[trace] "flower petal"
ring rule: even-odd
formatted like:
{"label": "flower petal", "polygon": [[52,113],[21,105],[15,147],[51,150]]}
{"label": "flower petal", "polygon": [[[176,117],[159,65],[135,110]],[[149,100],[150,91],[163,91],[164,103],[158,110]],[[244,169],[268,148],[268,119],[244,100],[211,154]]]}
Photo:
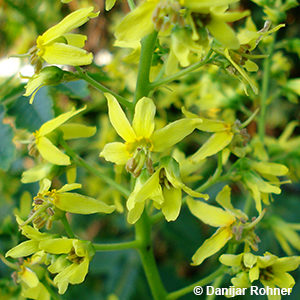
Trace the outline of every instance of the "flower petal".
{"label": "flower petal", "polygon": [[205,203],[200,201],[196,201],[188,196],[187,201],[187,203],[190,210],[194,216],[195,216],[203,222],[211,226],[218,227],[222,227],[229,226],[236,220],[233,214],[222,209]]}
{"label": "flower petal", "polygon": [[87,41],[87,37],[86,35],[70,33],[67,33],[62,36],[67,40],[67,44],[72,46],[80,48],[84,47],[85,43],[86,39]]}
{"label": "flower petal", "polygon": [[80,109],[76,110],[73,107],[72,110],[68,112],[64,113],[53,119],[46,122],[42,125],[38,131],[40,136],[42,136],[46,135],[54,130],[66,122],[71,118],[86,109],[86,106],[85,106]]}
{"label": "flower petal", "polygon": [[156,108],[154,104],[152,99],[145,97],[144,97],[138,101],[135,108],[135,111],[132,125],[137,137],[141,137],[148,138],[152,135],[155,126],[154,119]]}
{"label": "flower petal", "polygon": [[34,253],[39,250],[38,245],[39,245],[39,241],[32,240],[28,240],[28,241],[23,242],[15,247],[11,249],[7,252],[5,256],[9,256],[13,258],[25,257],[30,255]]}
{"label": "flower petal", "polygon": [[88,7],[86,8],[78,9],[67,16],[60,22],[46,31],[41,37],[45,44],[50,42],[66,33],[67,33],[78,27],[79,27],[85,23],[91,18],[97,17],[99,13],[93,13],[94,8],[92,7]]}
{"label": "flower petal", "polygon": [[243,256],[242,252],[241,254],[237,255],[229,254],[224,254],[220,256],[219,261],[223,264],[227,266],[233,266],[237,267],[240,266]]}
{"label": "flower petal", "polygon": [[124,41],[137,41],[141,39],[148,34],[150,34],[154,29],[154,25],[152,21],[152,14],[155,7],[159,1],[155,0],[156,1],[147,1],[141,4],[127,15],[126,16],[117,27],[115,31],[115,35],[117,40]]}
{"label": "flower petal", "polygon": [[181,206],[182,196],[181,189],[171,188],[169,189],[165,187],[163,190],[164,203],[163,201],[161,209],[165,217],[168,222],[176,220],[180,212]]}
{"label": "flower petal", "polygon": [[80,214],[106,213],[108,214],[113,212],[115,208],[113,205],[108,205],[102,201],[75,193],[71,193],[65,192],[67,193],[61,193],[57,194],[57,196],[53,201],[55,206],[64,211]]}
{"label": "flower petal", "polygon": [[127,148],[125,144],[118,142],[114,142],[105,145],[103,150],[101,151],[100,156],[105,158],[105,160],[110,161],[119,165],[124,165],[131,157],[131,156],[127,150]]}
{"label": "flower petal", "polygon": [[146,202],[135,202],[133,207],[128,211],[127,220],[129,224],[133,224],[137,222],[142,214],[144,209],[145,203]]}
{"label": "flower petal", "polygon": [[61,193],[70,191],[75,189],[79,189],[83,186],[81,184],[77,183],[73,183],[69,184],[65,184],[61,189],[57,190],[58,193]]}
{"label": "flower petal", "polygon": [[53,254],[57,254],[66,253],[66,254],[70,252],[73,246],[73,239],[61,238],[57,238],[53,239],[50,239],[44,240],[40,242],[39,247],[40,249],[45,251],[45,252]]}
{"label": "flower petal", "polygon": [[46,62],[50,64],[56,64],[76,66],[88,65],[92,63],[93,58],[93,54],[88,52],[85,50],[74,46],[61,43],[54,43],[48,45],[44,47],[44,51],[41,55]]}
{"label": "flower petal", "polygon": [[45,137],[41,136],[36,143],[39,152],[44,159],[56,165],[69,165],[71,164],[70,159],[67,155],[62,152],[55,146],[50,142],[50,140]]}
{"label": "flower petal", "polygon": [[207,258],[218,252],[220,249],[224,247],[228,240],[232,239],[232,232],[227,228],[220,228],[215,232],[213,236],[206,240],[205,241],[192,257],[193,262],[192,265],[199,265]]}
{"label": "flower petal", "polygon": [[223,149],[227,146],[228,146],[231,141],[233,137],[233,133],[229,131],[226,131],[222,132],[218,132],[212,135],[202,146],[199,150],[190,157],[190,161],[191,160],[196,163],[204,159],[217,153]]}
{"label": "flower petal", "polygon": [[121,107],[115,97],[108,93],[104,94],[107,99],[108,103],[108,112],[110,121],[113,126],[120,137],[122,137],[126,142],[130,142],[136,140],[136,135],[127,118]]}
{"label": "flower petal", "polygon": [[164,127],[160,129],[155,131],[152,136],[153,150],[155,152],[161,152],[169,148],[179,142],[183,139],[188,135],[192,133],[197,126],[203,122],[200,118],[194,119],[184,118],[171,123]]}
{"label": "flower petal", "polygon": [[66,140],[80,138],[85,138],[93,136],[96,132],[96,127],[92,126],[82,125],[84,124],[72,123],[67,123],[69,124],[64,124],[60,126],[60,130],[62,130],[63,134],[63,138]]}
{"label": "flower petal", "polygon": [[35,287],[39,284],[39,280],[36,274],[30,269],[26,267],[24,267],[20,273],[19,272],[21,280],[31,288]]}

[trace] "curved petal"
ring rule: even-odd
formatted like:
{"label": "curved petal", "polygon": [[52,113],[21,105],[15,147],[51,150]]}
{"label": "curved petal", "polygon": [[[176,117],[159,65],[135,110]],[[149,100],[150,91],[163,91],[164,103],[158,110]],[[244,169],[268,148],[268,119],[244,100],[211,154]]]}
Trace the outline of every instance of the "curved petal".
{"label": "curved petal", "polygon": [[66,140],[80,138],[85,138],[93,136],[96,132],[96,127],[92,126],[88,126],[83,124],[73,123],[67,123],[69,124],[64,124],[60,126],[60,130],[62,130],[63,134],[63,138]]}
{"label": "curved petal", "polygon": [[117,27],[115,33],[116,39],[122,41],[138,41],[148,34],[150,34],[154,29],[154,25],[151,19],[153,11],[155,7],[159,1],[155,0],[156,1],[147,1],[138,6],[138,7],[129,13],[121,22]]}
{"label": "curved petal", "polygon": [[164,213],[165,218],[168,222],[176,220],[180,212],[181,206],[182,196],[181,189],[172,188],[168,189],[169,188],[164,188],[163,191],[164,202],[162,204],[161,208],[163,215]]}
{"label": "curved petal", "polygon": [[194,216],[195,216],[203,222],[211,226],[218,227],[224,227],[229,226],[236,220],[233,214],[222,209],[205,203],[200,201],[196,201],[188,196],[187,201],[187,203],[190,210]]}
{"label": "curved petal", "polygon": [[110,121],[113,126],[120,137],[122,137],[126,142],[130,142],[136,140],[136,135],[127,118],[121,107],[115,97],[108,93],[104,94],[107,99],[108,103],[108,112]]}
{"label": "curved petal", "polygon": [[25,257],[30,255],[38,251],[39,249],[38,244],[39,246],[39,241],[32,240],[28,240],[28,241],[23,242],[15,247],[11,249],[7,252],[5,256],[9,256],[13,258]]}
{"label": "curved petal", "polygon": [[153,145],[153,152],[161,152],[169,148],[179,142],[183,139],[188,135],[192,133],[197,126],[203,122],[200,118],[194,119],[184,118],[171,123],[164,127],[154,132],[151,138]]}
{"label": "curved petal", "polygon": [[106,213],[108,214],[113,212],[116,208],[112,205],[108,205],[102,201],[75,193],[71,193],[65,192],[67,193],[61,193],[57,194],[57,196],[53,201],[55,206],[64,211],[80,214]]}
{"label": "curved petal", "polygon": [[41,241],[38,247],[48,253],[57,254],[66,253],[66,254],[70,252],[73,246],[73,239],[62,238],[58,238],[54,239],[49,239]]}
{"label": "curved petal", "polygon": [[74,269],[70,277],[69,278],[69,282],[72,284],[78,284],[84,281],[85,278],[88,272],[89,265],[89,261],[88,257],[85,257],[83,261],[79,265],[78,264],[76,269]]}
{"label": "curved petal", "polygon": [[50,142],[50,140],[43,136],[38,138],[38,140],[36,144],[39,152],[44,159],[56,165],[69,165],[71,164],[70,159],[67,155],[62,152],[55,146]]}
{"label": "curved petal", "polygon": [[53,119],[46,122],[42,125],[38,131],[40,136],[42,136],[46,135],[54,130],[66,122],[71,118],[86,109],[86,106],[85,106],[80,109],[76,110],[75,110],[74,106],[71,111],[64,113]]}
{"label": "curved petal", "polygon": [[85,50],[74,46],[61,43],[54,43],[48,45],[44,47],[43,51],[40,56],[49,64],[56,64],[76,66],[87,65],[91,64],[93,59],[93,54],[88,52]]}
{"label": "curved petal", "polygon": [[41,36],[44,43],[45,44],[49,43],[50,42],[64,34],[69,32],[78,27],[79,27],[85,23],[91,18],[97,17],[99,13],[93,13],[94,8],[92,7],[93,6],[85,8],[79,9],[73,12],[67,16],[60,22],[54,26],[49,29]]}
{"label": "curved petal", "polygon": [[100,154],[100,157],[104,157],[105,159],[106,160],[115,163],[119,165],[124,165],[131,157],[129,153],[125,144],[118,142],[114,142],[105,145],[104,148]]}
{"label": "curved petal", "polygon": [[228,146],[231,141],[233,137],[233,133],[229,131],[226,131],[222,132],[218,132],[212,135],[202,146],[199,150],[190,157],[190,161],[191,160],[196,163],[204,159],[217,153],[223,149],[227,146]]}
{"label": "curved petal", "polygon": [[239,41],[233,29],[227,24],[223,21],[218,19],[219,18],[212,18],[211,22],[207,23],[207,27],[211,34],[222,44],[227,48],[232,49],[238,49],[240,46]]}
{"label": "curved petal", "polygon": [[138,101],[135,108],[135,111],[132,125],[137,137],[141,137],[148,138],[152,135],[155,126],[154,119],[156,108],[154,104],[152,99],[145,97],[144,97]]}
{"label": "curved petal", "polygon": [[145,204],[145,202],[136,202],[133,207],[129,210],[127,217],[127,220],[129,224],[133,224],[137,222],[137,221],[140,217],[143,212]]}
{"label": "curved petal", "polygon": [[192,265],[199,265],[207,258],[211,256],[216,253],[225,246],[225,245],[232,237],[232,232],[227,228],[220,228],[215,232],[213,236],[206,240],[193,256],[192,258],[193,262]]}
{"label": "curved petal", "polygon": [[75,189],[79,189],[83,186],[81,184],[77,183],[72,183],[70,184],[66,184],[61,188],[58,190],[57,191],[58,193],[67,192]]}
{"label": "curved petal", "polygon": [[37,286],[39,284],[39,280],[36,274],[31,269],[24,267],[26,268],[21,268],[23,269],[20,275],[21,280],[28,285],[28,287],[32,288]]}
{"label": "curved petal", "polygon": [[84,47],[85,43],[86,39],[87,41],[87,37],[86,35],[70,33],[67,33],[62,36],[67,40],[67,44],[71,45],[72,46],[80,48]]}

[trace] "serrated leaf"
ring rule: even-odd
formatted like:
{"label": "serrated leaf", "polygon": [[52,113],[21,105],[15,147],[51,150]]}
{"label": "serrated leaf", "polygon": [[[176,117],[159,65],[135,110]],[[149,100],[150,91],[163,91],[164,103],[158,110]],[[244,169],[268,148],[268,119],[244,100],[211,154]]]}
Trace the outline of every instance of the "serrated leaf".
{"label": "serrated leaf", "polygon": [[6,171],[8,170],[11,164],[14,159],[15,153],[15,146],[12,141],[13,137],[13,132],[12,127],[6,124],[3,124],[4,112],[4,108],[2,104],[0,107],[0,160],[0,168]]}
{"label": "serrated leaf", "polygon": [[47,121],[53,118],[54,116],[52,108],[53,104],[52,100],[48,94],[48,87],[42,87],[38,92],[35,97],[33,104],[29,104],[29,97],[22,96],[17,99],[13,105],[9,109],[8,113],[16,117],[16,127],[21,128],[27,129],[32,132],[40,128],[41,125]]}

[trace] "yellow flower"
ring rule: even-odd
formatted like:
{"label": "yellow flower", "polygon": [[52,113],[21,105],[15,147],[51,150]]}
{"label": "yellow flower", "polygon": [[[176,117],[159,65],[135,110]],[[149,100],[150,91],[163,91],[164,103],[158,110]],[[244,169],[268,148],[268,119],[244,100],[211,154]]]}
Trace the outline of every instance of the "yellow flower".
{"label": "yellow flower", "polygon": [[[298,268],[300,262],[300,258],[297,256],[286,257],[280,258],[268,252],[264,253],[264,256],[256,256],[251,253],[247,252],[238,255],[226,254],[220,256],[220,262],[227,266],[231,266],[234,273],[238,275],[230,280],[235,287],[250,287],[254,281],[258,280],[266,287],[274,288],[277,286],[280,288],[284,288],[288,289],[294,287],[295,281],[293,278],[288,272],[292,271]],[[268,296],[268,300],[274,299],[274,296]],[[281,297],[276,297],[276,299],[280,299]]]}
{"label": "yellow flower", "polygon": [[127,203],[127,207],[129,211],[127,221],[132,224],[138,220],[143,212],[146,200],[150,199],[154,201],[154,205],[157,209],[161,209],[167,221],[173,221],[177,219],[181,208],[182,196],[182,190],[191,196],[205,199],[206,200],[209,198],[207,194],[202,194],[194,191],[187,186],[181,181],[178,164],[172,157],[166,157],[161,160],[161,165],[148,180],[143,183],[143,176],[139,177],[132,193],[129,197]]}
{"label": "yellow flower", "polygon": [[125,141],[125,143],[117,142],[107,144],[99,155],[105,159],[120,165],[126,164],[126,169],[135,176],[139,175],[145,163],[147,167],[151,169],[151,152],[162,152],[169,148],[180,141],[194,130],[203,121],[199,118],[186,118],[175,121],[160,129],[154,131],[155,125],[154,118],[156,109],[153,101],[149,98],[144,97],[136,104],[133,121],[131,126],[125,114],[121,108],[117,100],[110,94],[105,94],[108,101],[108,112],[110,121],[116,131]]}
{"label": "yellow flower", "polygon": [[[247,159],[245,159],[244,164],[247,168],[251,168],[251,170],[242,170],[242,180],[245,185],[250,191],[255,202],[256,208],[259,213],[261,213],[262,209],[261,199],[265,204],[269,205],[269,194],[273,193],[277,194],[281,194],[281,189],[278,187],[281,183],[276,176],[282,176],[288,174],[288,168],[281,164],[266,162],[258,162]],[[269,181],[268,182],[261,177],[263,177]]]}
{"label": "yellow flower", "polygon": [[263,216],[263,213],[251,223],[247,223],[248,217],[241,211],[233,207],[231,203],[231,190],[229,186],[225,186],[219,193],[216,198],[216,200],[223,208],[223,209],[210,205],[200,201],[196,201],[189,197],[187,201],[188,206],[193,215],[208,225],[219,228],[211,237],[204,241],[204,242],[192,257],[193,262],[192,265],[199,265],[207,258],[211,256],[223,248],[228,241],[234,237],[236,241],[243,241],[249,244],[252,248],[257,250],[258,237],[253,232],[255,226]]}
{"label": "yellow flower", "polygon": [[52,143],[51,139],[51,135],[55,130],[59,128],[63,133],[63,139],[71,139],[83,137],[88,137],[93,135],[96,131],[95,127],[90,127],[85,125],[77,124],[63,124],[69,120],[69,119],[83,111],[86,107],[76,110],[73,108],[71,111],[64,113],[57,117],[51,120],[46,122],[33,134],[35,141],[35,145],[40,154],[45,160],[50,162],[56,165],[71,165],[70,159],[67,155],[62,152]]}
{"label": "yellow flower", "polygon": [[43,60],[50,64],[60,64],[76,66],[83,65],[87,65],[91,63],[94,55],[81,48],[83,47],[87,37],[85,35],[70,33],[69,32],[87,22],[91,18],[97,17],[99,13],[92,12],[94,8],[92,7],[87,7],[75,11],[64,18],[61,22],[47,30],[47,31],[37,38],[36,47],[31,53],[32,55],[31,62],[37,65],[38,71]]}
{"label": "yellow flower", "polygon": [[51,184],[51,180],[45,179],[41,182],[41,186],[38,195],[34,199],[34,207],[32,212],[37,214],[33,221],[34,227],[40,228],[44,225],[46,221],[54,219],[56,214],[56,207],[60,210],[72,213],[81,214],[106,213],[108,214],[113,212],[115,208],[113,205],[109,205],[99,200],[76,193],[71,193],[69,192],[75,189],[81,188],[81,184],[75,183],[67,184],[58,190],[53,189],[49,191]]}
{"label": "yellow flower", "polygon": [[58,273],[54,279],[54,284],[57,285],[60,294],[64,294],[69,284],[78,284],[83,282],[87,273],[88,273],[89,264],[94,254],[94,250],[91,242],[74,239],[58,238],[46,240],[40,242],[39,247],[47,253],[58,255],[58,254],[62,254],[54,259],[48,269],[52,273]]}
{"label": "yellow flower", "polygon": [[29,80],[25,87],[26,91],[24,95],[25,96],[31,96],[29,103],[32,104],[33,101],[36,94],[40,88],[47,85],[56,84],[60,83],[64,75],[64,71],[59,68],[55,66],[50,66],[43,68],[38,74],[34,74]]}

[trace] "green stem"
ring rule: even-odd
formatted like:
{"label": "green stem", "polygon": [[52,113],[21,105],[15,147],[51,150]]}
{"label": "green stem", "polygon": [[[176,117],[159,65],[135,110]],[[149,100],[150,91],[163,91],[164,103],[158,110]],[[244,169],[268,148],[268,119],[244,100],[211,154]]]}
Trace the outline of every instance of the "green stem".
{"label": "green stem", "polygon": [[130,10],[134,10],[136,6],[135,5],[134,1],[132,0],[127,0],[128,5],[130,9]]}
{"label": "green stem", "polygon": [[120,103],[129,109],[133,110],[133,103],[129,102],[128,100],[114,92],[100,83],[95,80],[85,72],[79,67],[75,67],[78,72],[78,77],[84,80],[96,89],[104,93],[109,93],[113,95]]}
{"label": "green stem", "polygon": [[43,278],[42,282],[45,287],[51,296],[51,299],[56,300],[61,300],[61,297],[54,291],[53,290],[46,280],[44,279]]}
{"label": "green stem", "polygon": [[[212,285],[214,288],[215,289],[221,286],[222,282],[224,278],[224,275],[221,275],[215,279]],[[214,294],[211,295],[207,295],[205,299],[208,300],[214,300],[216,296],[215,292]]]}
{"label": "green stem", "polygon": [[75,236],[69,223],[66,217],[66,215],[65,213],[61,219],[61,221],[64,226],[66,232],[69,237],[70,238],[74,238]]}
{"label": "green stem", "polygon": [[212,49],[211,49],[203,60],[196,63],[174,74],[153,82],[149,85],[151,89],[153,89],[161,85],[169,83],[191,72],[197,69],[210,62],[210,57],[213,51]]}
{"label": "green stem", "polygon": [[66,152],[73,160],[76,164],[84,168],[94,175],[100,178],[109,185],[115,188],[116,189],[125,196],[128,197],[131,193],[125,188],[121,185],[117,183],[112,179],[88,163],[80,157],[68,146],[64,140],[61,140],[60,143],[66,151]]}
{"label": "green stem", "polygon": [[190,285],[178,290],[173,292],[169,294],[168,295],[166,299],[169,300],[176,299],[189,293],[192,292],[195,286],[200,286],[202,287],[208,284],[220,276],[225,272],[226,272],[227,267],[223,266],[220,266],[217,270],[206,277]]}
{"label": "green stem", "polygon": [[139,242],[135,240],[133,241],[118,243],[99,244],[95,243],[93,245],[95,250],[98,251],[110,251],[121,250],[134,249],[139,247]]}
{"label": "green stem", "polygon": [[263,141],[264,143],[265,131],[265,125],[267,102],[269,90],[270,72],[272,57],[274,50],[275,43],[276,37],[276,33],[275,33],[272,41],[268,48],[267,52],[268,56],[264,61],[263,68],[262,88],[261,97],[261,109],[259,117],[258,127],[259,137],[262,143]]}
{"label": "green stem", "polygon": [[153,252],[151,240],[151,223],[145,209],[142,215],[135,225],[136,241],[140,244],[138,250],[146,276],[148,282],[154,299],[157,300],[163,300],[166,296],[166,292],[161,280],[156,263]]}
{"label": "green stem", "polygon": [[138,73],[135,93],[134,98],[134,105],[136,104],[139,99],[143,97],[148,95],[150,90],[151,90],[150,86],[149,77],[152,60],[152,56],[155,48],[155,44],[157,36],[157,32],[155,30],[154,32],[148,35],[142,39],[141,44],[141,53],[140,57]]}
{"label": "green stem", "polygon": [[18,270],[19,269],[17,265],[9,261],[0,253],[0,260],[6,265],[10,268],[16,270]]}

